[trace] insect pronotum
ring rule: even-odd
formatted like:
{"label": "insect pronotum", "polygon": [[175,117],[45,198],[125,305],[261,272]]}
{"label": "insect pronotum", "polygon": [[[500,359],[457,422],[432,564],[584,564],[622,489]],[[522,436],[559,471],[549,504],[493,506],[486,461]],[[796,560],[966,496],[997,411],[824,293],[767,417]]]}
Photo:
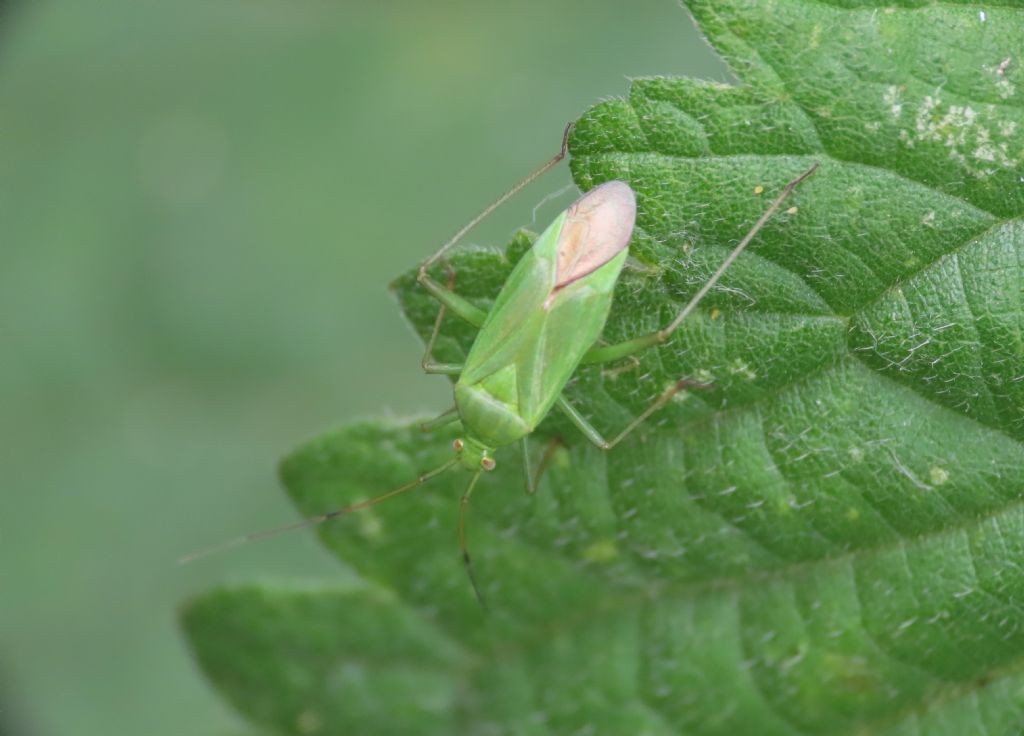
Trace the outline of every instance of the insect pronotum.
{"label": "insect pronotum", "polygon": [[[182,558],[182,562],[250,541],[313,525],[366,508],[413,489],[458,465],[472,473],[459,504],[458,537],[465,568],[477,599],[483,604],[468,548],[464,514],[481,473],[495,469],[494,451],[520,441],[526,463],[528,492],[534,493],[537,479],[530,473],[526,439],[554,407],[564,413],[589,441],[609,451],[686,386],[699,385],[681,377],[613,438],[607,441],[561,393],[579,364],[602,363],[621,359],[666,341],[694,309],[792,192],[818,168],[816,164],[788,183],[721,265],[668,325],[660,330],[616,344],[598,344],[612,303],[613,289],[625,262],[636,216],[635,194],[625,181],[608,181],[588,191],[552,222],[515,266],[489,311],[484,312],[455,293],[450,282],[445,286],[430,277],[429,268],[486,216],[565,157],[572,125],[567,126],[559,153],[467,223],[418,269],[417,281],[441,303],[422,361],[425,372],[456,376],[453,407],[424,426],[435,427],[457,421],[462,422],[462,436],[453,442],[454,456],[440,466],[383,495],[270,530],[252,533]],[[432,353],[447,309],[479,330],[464,364],[435,363]]]}

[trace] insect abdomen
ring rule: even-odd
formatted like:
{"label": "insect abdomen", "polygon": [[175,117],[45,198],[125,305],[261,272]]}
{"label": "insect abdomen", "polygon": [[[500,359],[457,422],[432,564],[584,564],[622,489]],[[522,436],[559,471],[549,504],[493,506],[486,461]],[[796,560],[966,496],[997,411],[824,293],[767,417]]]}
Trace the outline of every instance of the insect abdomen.
{"label": "insect abdomen", "polygon": [[455,388],[455,400],[458,411],[467,435],[488,446],[494,448],[513,443],[530,433],[532,429],[518,413],[516,409],[498,398],[486,389],[478,385],[470,386],[458,383]]}

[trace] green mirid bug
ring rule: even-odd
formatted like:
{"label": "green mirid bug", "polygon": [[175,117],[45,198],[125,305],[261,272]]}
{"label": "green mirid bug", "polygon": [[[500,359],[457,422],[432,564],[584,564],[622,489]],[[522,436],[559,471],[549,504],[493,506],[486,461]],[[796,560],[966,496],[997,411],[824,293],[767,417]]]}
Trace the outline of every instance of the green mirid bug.
{"label": "green mirid bug", "polygon": [[[428,373],[456,376],[453,407],[425,426],[429,428],[457,421],[462,425],[461,437],[454,442],[454,457],[403,486],[376,497],[271,530],[254,533],[187,557],[183,561],[238,544],[319,523],[362,509],[408,491],[458,465],[472,473],[460,502],[458,533],[460,550],[475,595],[483,603],[473,570],[465,532],[465,511],[481,474],[496,468],[495,451],[507,445],[521,442],[527,469],[527,489],[531,494],[537,485],[530,471],[526,439],[554,407],[565,414],[590,442],[608,451],[687,386],[700,385],[683,378],[671,386],[612,439],[607,440],[561,395],[564,387],[580,364],[613,362],[665,341],[694,309],[793,190],[817,169],[817,164],[788,183],[733,251],[672,321],[661,330],[610,346],[599,343],[612,303],[614,287],[624,266],[636,217],[636,199],[631,187],[623,181],[608,181],[590,190],[554,219],[517,264],[487,313],[429,276],[429,268],[483,218],[566,156],[569,126],[560,153],[478,215],[419,268],[418,280],[441,304],[424,356],[423,367]],[[447,310],[480,329],[463,365],[434,362],[433,349]]]}

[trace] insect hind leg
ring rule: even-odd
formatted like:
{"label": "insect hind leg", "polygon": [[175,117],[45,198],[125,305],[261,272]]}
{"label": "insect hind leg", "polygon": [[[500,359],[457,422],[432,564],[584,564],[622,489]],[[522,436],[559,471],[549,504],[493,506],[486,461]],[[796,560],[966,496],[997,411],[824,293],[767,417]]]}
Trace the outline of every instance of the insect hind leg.
{"label": "insect hind leg", "polygon": [[[449,303],[441,299],[441,304],[421,361],[422,368],[427,374],[458,375],[462,372],[463,365],[450,363],[438,363],[433,356],[433,352]],[[448,273],[447,288],[441,287],[447,293],[456,296],[452,290],[455,284],[455,270],[449,266]],[[458,315],[462,314],[459,309],[452,309]],[[467,319],[475,326],[480,327],[473,321]]]}
{"label": "insect hind leg", "polygon": [[454,268],[448,267],[447,285],[442,285],[434,280],[429,276],[424,276],[418,280],[441,304],[441,308],[435,328],[435,336],[446,309],[450,309],[454,314],[475,327],[480,328],[486,317],[486,312],[478,308],[454,292],[455,272]]}
{"label": "insect hind leg", "polygon": [[559,152],[548,161],[485,208],[452,236],[435,254],[421,264],[418,274],[418,280],[425,285],[428,279],[427,271],[436,262],[451,248],[459,242],[469,232],[488,216],[512,197],[556,165],[565,157],[568,151],[569,138],[574,127],[574,123],[570,122],[565,128]]}
{"label": "insect hind leg", "polygon": [[730,253],[706,282],[667,326],[655,332],[612,345],[599,345],[591,348],[583,357],[582,364],[592,364],[608,362],[624,358],[650,347],[664,343],[696,308],[725,272],[735,261],[749,244],[798,186],[817,171],[820,164],[816,163],[803,173],[786,184],[784,188],[734,249]]}
{"label": "insect hind leg", "polygon": [[[565,128],[559,152],[548,161],[482,211],[465,225],[434,254],[420,265],[417,275],[417,282],[424,286],[442,305],[423,363],[425,371],[442,373],[451,372],[455,367],[442,364],[433,364],[430,354],[446,308],[472,325],[478,328],[482,326],[487,314],[473,305],[453,291],[454,281],[454,271],[450,269],[447,287],[434,280],[428,273],[430,268],[449,250],[460,241],[468,232],[509,199],[560,162],[568,153],[568,143],[574,124],[570,122]],[[445,370],[427,370],[428,363],[435,368],[444,367]]]}

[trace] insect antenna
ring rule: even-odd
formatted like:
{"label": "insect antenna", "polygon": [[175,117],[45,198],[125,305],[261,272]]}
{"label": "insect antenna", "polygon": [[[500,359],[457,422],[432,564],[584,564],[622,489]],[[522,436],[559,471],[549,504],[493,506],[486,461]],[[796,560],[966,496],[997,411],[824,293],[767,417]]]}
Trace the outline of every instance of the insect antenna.
{"label": "insect antenna", "polygon": [[179,558],[178,564],[186,564],[206,556],[233,548],[252,541],[273,537],[291,531],[316,526],[334,518],[376,505],[393,497],[414,489],[446,471],[458,462],[457,456],[436,468],[419,476],[414,480],[399,487],[370,499],[336,509],[292,523],[269,529],[250,533],[216,545],[202,549]]}

